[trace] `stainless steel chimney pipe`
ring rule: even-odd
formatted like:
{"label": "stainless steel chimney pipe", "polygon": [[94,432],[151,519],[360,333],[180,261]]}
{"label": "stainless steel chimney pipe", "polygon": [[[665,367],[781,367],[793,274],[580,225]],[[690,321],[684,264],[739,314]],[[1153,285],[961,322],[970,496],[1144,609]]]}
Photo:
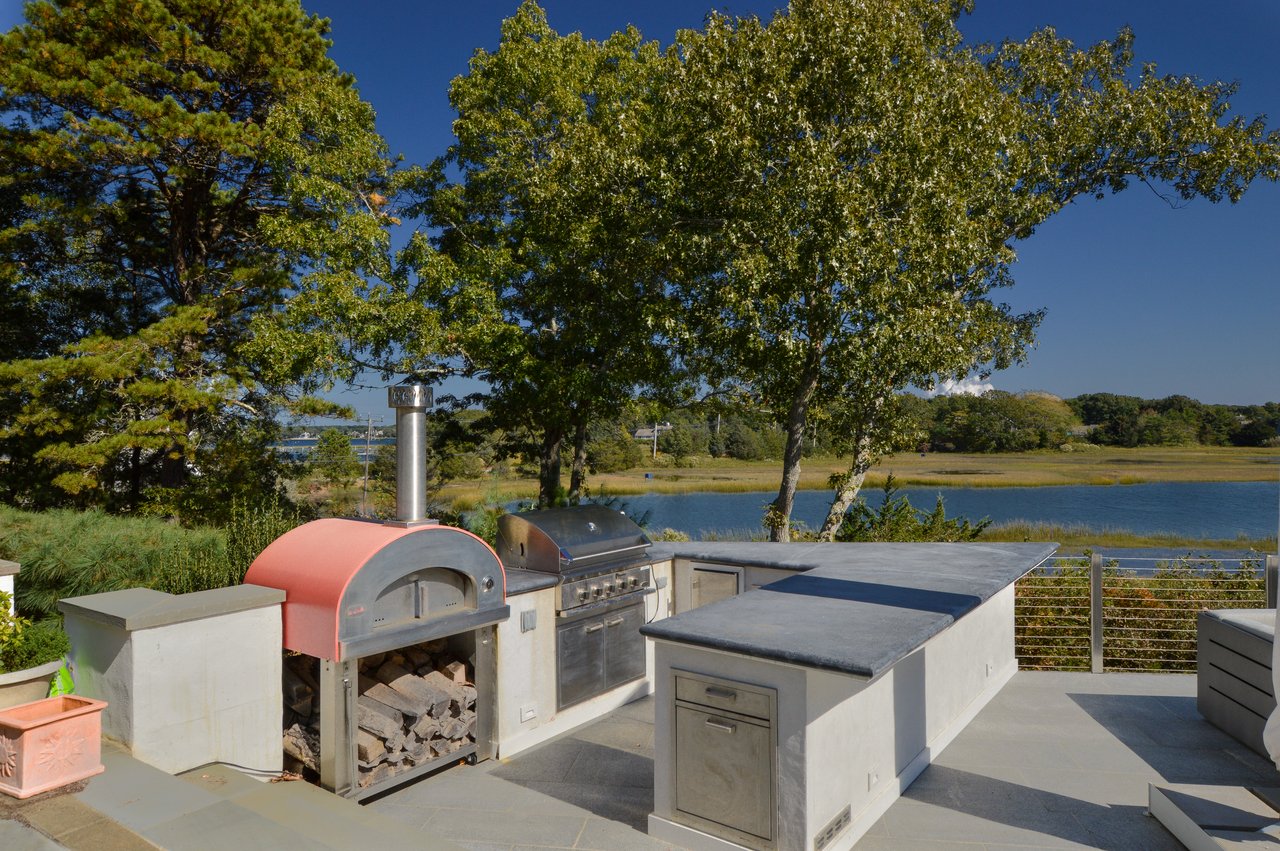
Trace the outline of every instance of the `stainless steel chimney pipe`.
{"label": "stainless steel chimney pipe", "polygon": [[388,387],[388,405],[396,410],[396,519],[402,523],[417,523],[426,520],[426,409],[433,404],[432,389],[420,383],[407,383]]}

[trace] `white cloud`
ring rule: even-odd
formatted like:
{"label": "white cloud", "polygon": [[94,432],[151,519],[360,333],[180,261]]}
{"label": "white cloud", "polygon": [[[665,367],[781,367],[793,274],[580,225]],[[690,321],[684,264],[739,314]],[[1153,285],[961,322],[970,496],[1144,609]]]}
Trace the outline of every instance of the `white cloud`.
{"label": "white cloud", "polygon": [[936,385],[932,389],[926,390],[926,395],[930,397],[939,396],[967,395],[980,396],[994,389],[993,385],[974,377],[968,377],[959,381],[952,379],[946,379]]}

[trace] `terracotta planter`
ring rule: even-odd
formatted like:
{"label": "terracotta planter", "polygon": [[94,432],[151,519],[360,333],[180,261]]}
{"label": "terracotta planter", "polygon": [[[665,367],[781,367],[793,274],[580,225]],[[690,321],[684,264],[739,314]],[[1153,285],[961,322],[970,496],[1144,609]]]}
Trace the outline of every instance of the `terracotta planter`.
{"label": "terracotta planter", "polygon": [[33,668],[4,673],[0,673],[0,709],[6,708],[44,698],[48,695],[51,680],[62,664],[62,660],[56,660]]}
{"label": "terracotta planter", "polygon": [[64,695],[35,701],[0,710],[0,792],[19,798],[25,798],[99,774],[104,770],[101,760],[101,713],[107,702],[71,695]]}

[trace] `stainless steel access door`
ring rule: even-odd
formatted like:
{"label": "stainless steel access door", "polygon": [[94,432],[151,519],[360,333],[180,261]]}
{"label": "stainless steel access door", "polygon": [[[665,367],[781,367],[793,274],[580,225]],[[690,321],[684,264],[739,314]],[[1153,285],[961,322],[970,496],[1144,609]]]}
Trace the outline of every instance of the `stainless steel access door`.
{"label": "stainless steel access door", "polygon": [[568,621],[557,627],[557,708],[561,709],[580,702],[644,675],[646,664],[644,638],[638,631],[643,622],[643,602],[632,604]]}
{"label": "stainless steel access door", "polygon": [[680,811],[765,840],[772,840],[773,815],[772,736],[768,723],[729,713],[719,713],[677,703],[675,710],[676,804]]}

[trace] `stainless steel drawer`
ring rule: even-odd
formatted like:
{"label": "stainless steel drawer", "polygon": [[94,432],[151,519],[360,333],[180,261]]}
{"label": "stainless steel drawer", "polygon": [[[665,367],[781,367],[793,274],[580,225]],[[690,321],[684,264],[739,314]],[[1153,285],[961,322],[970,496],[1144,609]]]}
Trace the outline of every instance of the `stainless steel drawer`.
{"label": "stainless steel drawer", "polygon": [[676,809],[681,812],[763,840],[773,840],[773,735],[768,723],[677,704],[675,712]]}
{"label": "stainless steel drawer", "polygon": [[770,718],[773,690],[748,687],[725,680],[676,675],[675,680],[676,699],[708,707],[763,719]]}

